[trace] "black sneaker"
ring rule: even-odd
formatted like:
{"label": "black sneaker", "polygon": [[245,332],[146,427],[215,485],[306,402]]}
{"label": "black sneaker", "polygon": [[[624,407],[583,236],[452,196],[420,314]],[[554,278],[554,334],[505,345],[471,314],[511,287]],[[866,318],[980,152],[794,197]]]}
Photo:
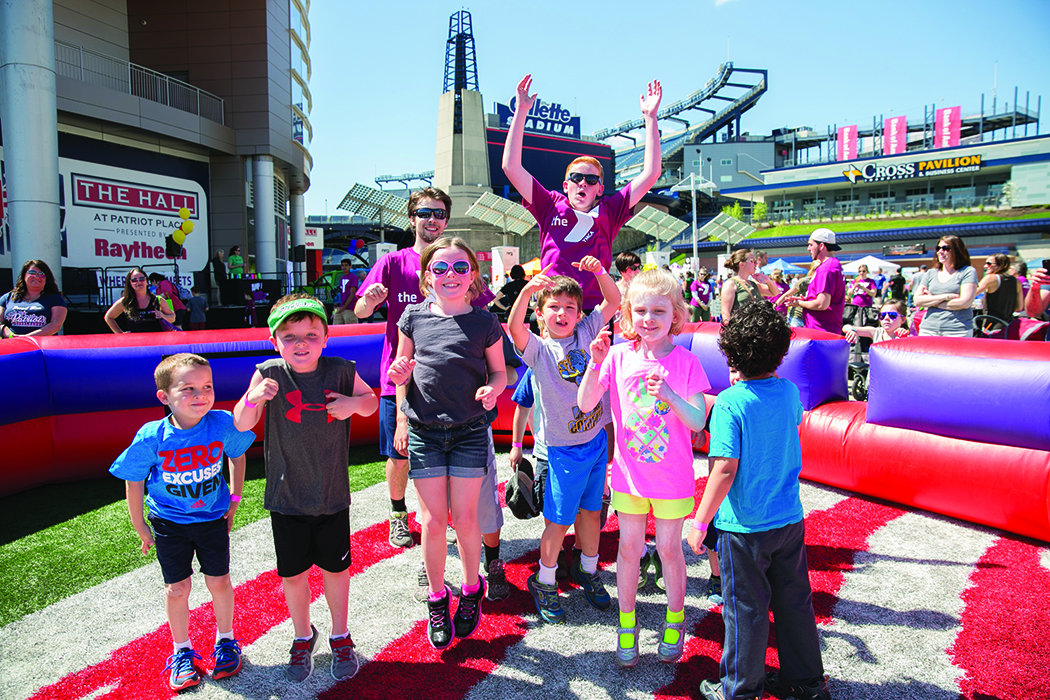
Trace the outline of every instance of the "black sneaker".
{"label": "black sneaker", "polygon": [[652,561],[654,568],[654,580],[655,584],[659,590],[664,591],[666,590],[662,570],[662,563],[657,550],[655,548],[652,553]]}
{"label": "black sneaker", "polygon": [[767,672],[764,684],[766,692],[788,700],[830,700],[830,694],[826,686],[827,676],[805,683],[781,683],[778,672]]}
{"label": "black sneaker", "polygon": [[440,599],[435,601],[427,599],[428,613],[428,638],[431,645],[437,649],[445,649],[453,642],[453,630],[450,612],[450,603],[451,591],[447,584],[444,589],[445,595]]}
{"label": "black sneaker", "polygon": [[641,590],[645,588],[648,582],[648,571],[652,561],[651,553],[649,551],[647,546],[645,551],[641,557],[639,564],[639,577],[637,590]]}
{"label": "black sneaker", "polygon": [[486,591],[486,583],[484,577],[479,575],[479,589],[471,594],[461,594],[453,622],[456,637],[461,639],[469,637],[476,629],[482,616],[482,604]]}
{"label": "black sneaker", "polygon": [[491,601],[498,601],[506,599],[510,593],[510,586],[507,581],[504,569],[504,562],[498,558],[489,562],[487,568],[487,578],[486,583],[487,589],[486,598]]}
{"label": "black sneaker", "polygon": [[556,579],[561,580],[569,577],[569,573],[572,567],[578,564],[582,555],[582,550],[573,547],[571,555],[564,549],[559,553],[557,567],[555,575]]}

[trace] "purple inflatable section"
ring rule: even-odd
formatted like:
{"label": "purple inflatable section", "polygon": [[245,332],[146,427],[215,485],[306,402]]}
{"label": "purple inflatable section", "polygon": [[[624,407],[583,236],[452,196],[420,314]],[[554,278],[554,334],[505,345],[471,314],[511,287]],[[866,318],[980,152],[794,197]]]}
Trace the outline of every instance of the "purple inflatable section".
{"label": "purple inflatable section", "polygon": [[967,338],[930,338],[922,337],[879,343],[871,346],[867,422],[972,441],[1050,451],[1050,343],[1033,343]]}

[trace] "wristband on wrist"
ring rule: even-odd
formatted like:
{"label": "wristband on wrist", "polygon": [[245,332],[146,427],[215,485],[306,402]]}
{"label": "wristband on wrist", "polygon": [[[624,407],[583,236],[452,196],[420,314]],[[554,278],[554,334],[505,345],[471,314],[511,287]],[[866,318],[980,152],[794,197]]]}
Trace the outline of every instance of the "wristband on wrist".
{"label": "wristband on wrist", "polygon": [[607,274],[607,270],[605,269],[603,265],[601,265],[596,275],[601,276]]}
{"label": "wristband on wrist", "polygon": [[238,494],[231,494],[230,499],[233,502],[239,502],[242,500],[242,496]]}
{"label": "wristband on wrist", "polygon": [[523,448],[523,443],[521,442],[513,442],[511,447],[518,448]]}
{"label": "wristband on wrist", "polygon": [[247,395],[246,394],[243,399],[243,401],[246,407],[251,408],[255,408],[259,405],[251,402],[247,399]]}
{"label": "wristband on wrist", "polygon": [[693,524],[693,528],[701,532],[706,532],[708,529],[708,524],[694,519]]}
{"label": "wristband on wrist", "polygon": [[591,370],[595,371],[599,371],[600,369],[600,364],[599,364],[592,361],[588,365]]}

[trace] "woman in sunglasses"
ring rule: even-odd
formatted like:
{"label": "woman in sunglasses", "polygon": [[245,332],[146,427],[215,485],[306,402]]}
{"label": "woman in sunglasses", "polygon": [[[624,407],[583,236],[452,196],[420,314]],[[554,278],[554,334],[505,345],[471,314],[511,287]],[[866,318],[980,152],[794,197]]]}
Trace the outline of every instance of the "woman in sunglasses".
{"label": "woman in sunglasses", "polygon": [[[397,415],[393,446],[400,454],[408,454],[409,478],[414,481],[420,506],[423,556],[427,580],[428,638],[433,648],[444,649],[456,638],[468,638],[478,626],[487,583],[479,573],[482,538],[477,509],[487,470],[490,439],[488,415],[507,382],[503,351],[503,330],[494,314],[470,303],[487,289],[482,285],[476,256],[463,239],[443,237],[430,244],[420,256],[421,277],[418,284],[425,301],[407,307],[397,322],[398,350],[387,374],[396,387]],[[463,581],[454,620],[450,614],[451,589],[444,582],[446,555],[446,520],[451,511],[463,570]]]}
{"label": "woman in sunglasses", "polygon": [[[1011,274],[1011,263],[1008,256],[1000,253],[988,256],[984,264],[984,275],[977,288],[977,295],[984,293],[983,314],[1011,322],[1015,313],[1024,309],[1024,295],[1020,281]],[[1001,329],[1004,324],[988,320],[987,324],[982,324],[986,333]]]}
{"label": "woman in sunglasses", "polygon": [[[113,304],[106,312],[104,318],[106,325],[116,334],[146,332],[159,332],[165,330],[160,323],[162,319],[170,324],[174,324],[175,314],[168,305],[152,293],[149,289],[147,275],[141,268],[135,267],[127,275],[122,297]],[[128,330],[123,332],[116,320],[123,314],[127,317]]]}
{"label": "woman in sunglasses", "polygon": [[873,342],[879,342],[909,335],[907,324],[907,305],[902,301],[895,300],[886,302],[882,305],[878,314],[879,327],[857,326],[849,324],[843,325],[843,334],[849,343],[855,343],[859,337],[871,338]]}
{"label": "woman in sunglasses", "polygon": [[67,309],[49,266],[43,261],[34,259],[26,262],[21,269],[16,286],[12,291],[0,297],[0,338],[10,338],[18,335],[37,336],[53,335],[60,330],[66,318]]}
{"label": "woman in sunglasses", "polygon": [[977,290],[977,273],[970,264],[970,257],[964,242],[956,235],[946,235],[940,239],[936,247],[936,269],[930,270],[921,282],[914,298],[915,306],[927,309],[920,325],[919,336],[944,336],[969,337],[973,335],[972,306]]}

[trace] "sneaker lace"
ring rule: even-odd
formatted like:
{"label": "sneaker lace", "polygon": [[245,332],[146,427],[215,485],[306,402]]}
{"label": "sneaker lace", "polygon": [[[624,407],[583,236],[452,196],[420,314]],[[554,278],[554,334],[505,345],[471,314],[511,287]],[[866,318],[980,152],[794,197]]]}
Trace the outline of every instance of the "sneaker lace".
{"label": "sneaker lace", "polygon": [[235,661],[235,654],[240,654],[239,640],[233,639],[222,639],[217,644],[211,655],[215,660],[216,666],[222,666]]}
{"label": "sneaker lace", "polygon": [[202,660],[202,658],[194,649],[184,649],[170,656],[166,665],[165,669],[170,670],[174,669],[180,672],[186,671],[186,665],[192,666],[194,660]]}
{"label": "sneaker lace", "polygon": [[[444,626],[446,614],[444,604],[444,600],[440,601],[431,601],[431,605],[429,611],[430,623],[432,628],[439,628]],[[435,602],[440,603],[440,605],[434,605]]]}
{"label": "sneaker lace", "polygon": [[410,530],[407,522],[407,518],[393,517],[390,520],[391,528],[395,537],[400,538],[410,536]]}
{"label": "sneaker lace", "polygon": [[354,652],[354,645],[349,636],[344,639],[350,642],[347,644],[333,645],[332,648],[333,655],[337,663],[350,659]]}
{"label": "sneaker lace", "polygon": [[310,651],[310,642],[307,640],[296,640],[293,645],[290,656],[290,665],[305,665]]}

